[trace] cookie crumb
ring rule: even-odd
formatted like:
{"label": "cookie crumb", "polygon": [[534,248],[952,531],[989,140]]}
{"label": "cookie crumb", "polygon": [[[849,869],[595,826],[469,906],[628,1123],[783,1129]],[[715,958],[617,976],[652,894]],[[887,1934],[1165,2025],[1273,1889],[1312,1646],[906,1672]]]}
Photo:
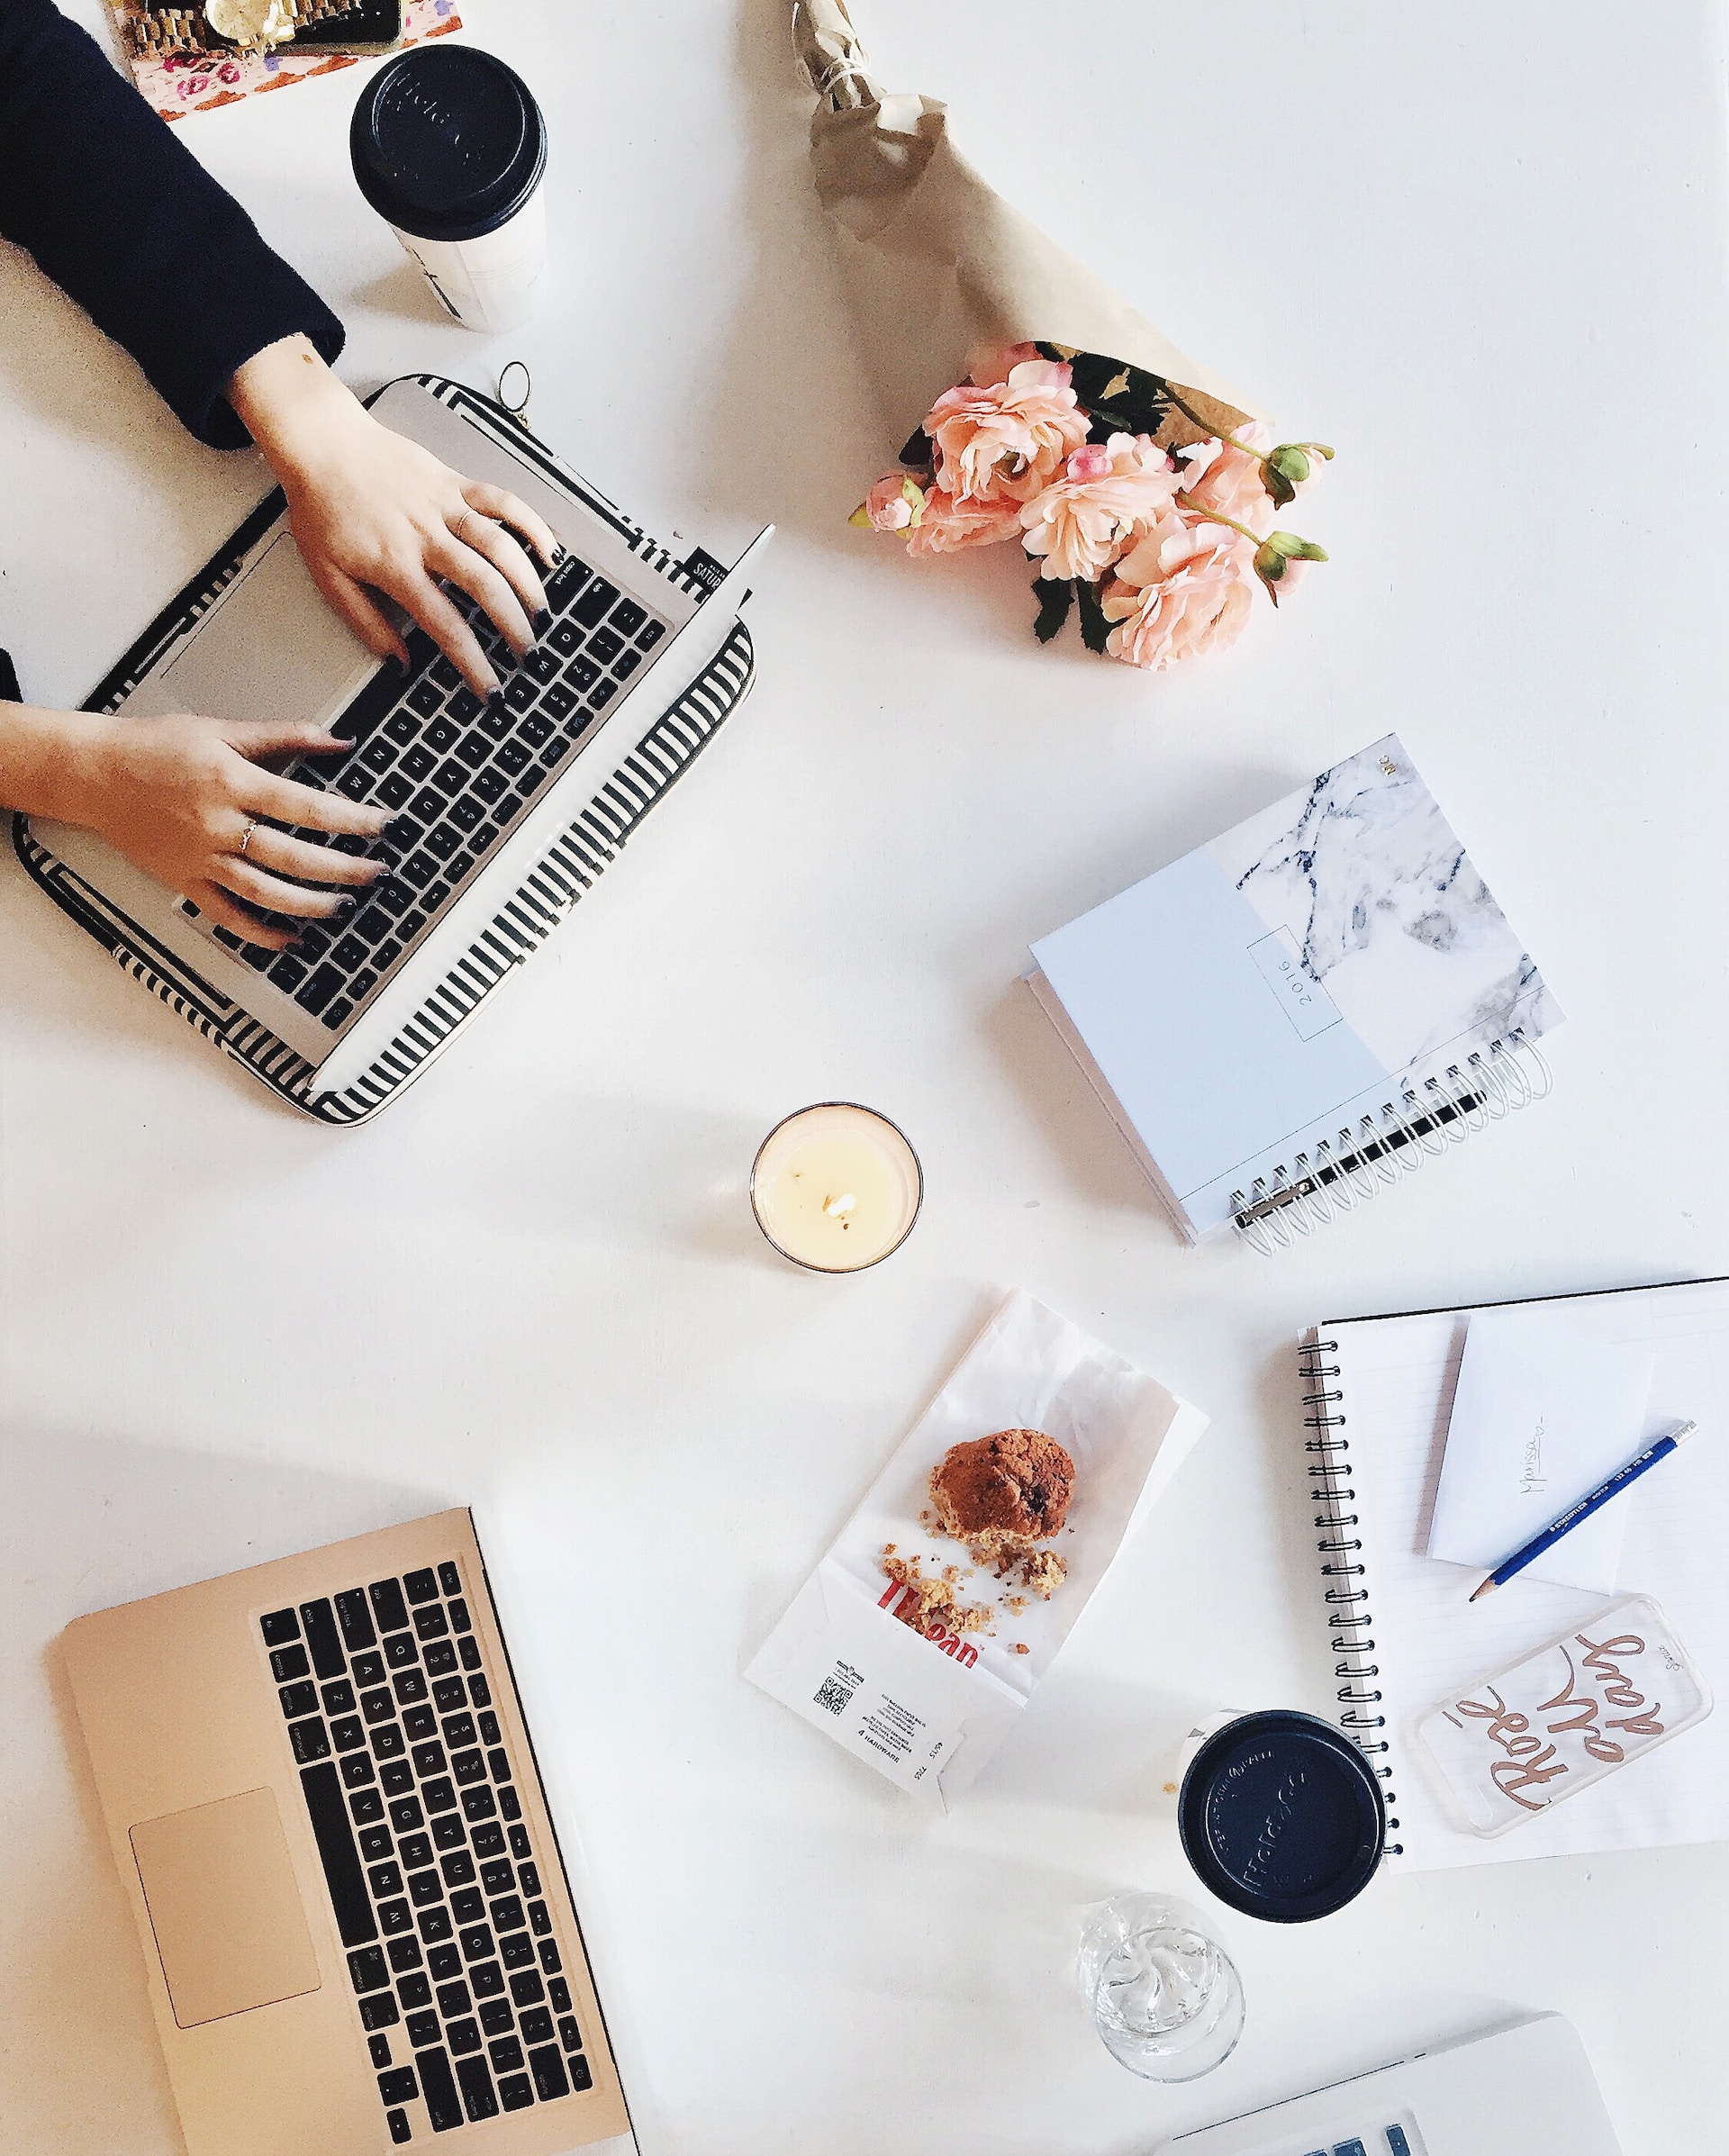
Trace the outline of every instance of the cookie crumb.
{"label": "cookie crumb", "polygon": [[883,1570],[886,1576],[905,1590],[892,1613],[898,1620],[921,1634],[933,1617],[955,1635],[985,1630],[994,1614],[989,1606],[962,1603],[955,1596],[953,1581],[948,1577],[928,1577],[923,1572],[923,1558],[916,1554],[910,1558],[885,1555]]}
{"label": "cookie crumb", "polygon": [[1027,1655],[1031,1652],[1027,1644],[1024,1642],[1016,1642],[1013,1650],[1017,1654]]}

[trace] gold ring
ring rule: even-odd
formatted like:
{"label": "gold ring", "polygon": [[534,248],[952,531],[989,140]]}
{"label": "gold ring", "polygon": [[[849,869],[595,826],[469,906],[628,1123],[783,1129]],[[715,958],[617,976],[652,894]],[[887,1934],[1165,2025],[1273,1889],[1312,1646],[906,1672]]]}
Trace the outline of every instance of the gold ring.
{"label": "gold ring", "polygon": [[476,513],[469,507],[465,512],[456,529],[455,535],[459,544],[473,545],[466,539],[466,527],[471,519]]}
{"label": "gold ring", "polygon": [[238,849],[237,857],[242,859],[246,857],[250,840],[258,827],[258,820],[256,816],[249,819]]}

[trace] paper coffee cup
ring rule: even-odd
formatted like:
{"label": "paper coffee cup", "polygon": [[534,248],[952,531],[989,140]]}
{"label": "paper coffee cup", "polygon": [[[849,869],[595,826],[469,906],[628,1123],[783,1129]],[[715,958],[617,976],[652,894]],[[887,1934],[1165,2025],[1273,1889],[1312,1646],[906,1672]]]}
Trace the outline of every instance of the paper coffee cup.
{"label": "paper coffee cup", "polygon": [[544,116],[525,82],[502,60],[470,46],[442,43],[405,52],[377,72],[357,104],[349,134],[356,182],[370,205],[386,221],[448,313],[470,329],[489,334],[517,327],[530,313],[546,256],[545,205],[540,186],[548,153]]}

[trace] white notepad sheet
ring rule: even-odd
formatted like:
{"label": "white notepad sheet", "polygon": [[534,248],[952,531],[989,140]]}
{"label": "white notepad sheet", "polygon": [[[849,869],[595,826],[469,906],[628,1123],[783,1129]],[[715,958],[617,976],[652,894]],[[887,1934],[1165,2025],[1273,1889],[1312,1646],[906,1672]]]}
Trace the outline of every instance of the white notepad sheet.
{"label": "white notepad sheet", "polygon": [[1590,1338],[1651,1348],[1656,1363],[1647,1413],[1653,1427],[1695,1418],[1698,1434],[1629,1491],[1617,1590],[1647,1592],[1662,1606],[1720,1701],[1712,1717],[1656,1753],[1496,1841],[1454,1828],[1408,1734],[1414,1720],[1453,1685],[1495,1670],[1602,1608],[1605,1598],[1562,1586],[1520,1580],[1472,1606],[1462,1571],[1425,1554],[1471,1310],[1326,1323],[1318,1336],[1337,1345],[1339,1404],[1349,1444],[1347,1484],[1355,1493],[1367,1599],[1389,1742],[1401,1868],[1424,1869],[1729,1837],[1729,1560],[1723,1539],[1729,1515],[1729,1281],[1552,1299],[1532,1307],[1564,1315],[1569,1329]]}

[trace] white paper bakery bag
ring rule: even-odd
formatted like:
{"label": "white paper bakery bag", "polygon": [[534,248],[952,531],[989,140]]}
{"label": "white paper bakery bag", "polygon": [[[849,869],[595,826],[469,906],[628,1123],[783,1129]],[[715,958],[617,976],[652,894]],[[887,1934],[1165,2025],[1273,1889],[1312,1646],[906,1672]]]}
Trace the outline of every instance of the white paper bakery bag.
{"label": "white paper bakery bag", "polygon": [[[746,1672],[750,1680],[895,1782],[945,1809],[992,1757],[1127,1536],[1155,1502],[1206,1426],[1201,1412],[1020,1290],[1007,1298],[905,1440]],[[1065,1521],[1054,1535],[1039,1540],[1031,1563],[986,1563],[944,1531],[933,1504],[929,1478],[953,1447],[1003,1432],[1041,1433],[1068,1454],[1073,1471]],[[1063,1576],[1044,1594],[1055,1557]]]}

